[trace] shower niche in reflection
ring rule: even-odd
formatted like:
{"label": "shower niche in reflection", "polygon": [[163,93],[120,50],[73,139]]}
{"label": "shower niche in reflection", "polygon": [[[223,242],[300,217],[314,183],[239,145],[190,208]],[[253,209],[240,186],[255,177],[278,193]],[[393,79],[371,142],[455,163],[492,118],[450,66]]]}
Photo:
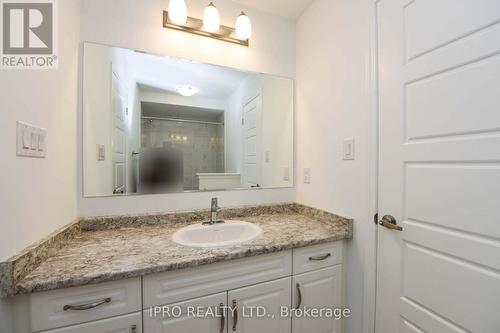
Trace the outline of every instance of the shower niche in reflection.
{"label": "shower niche in reflection", "polygon": [[293,186],[293,81],[290,79],[242,71],[170,57],[147,54],[131,50],[90,43],[84,43],[83,117],[83,184],[85,196],[104,196],[232,189],[251,189]]}

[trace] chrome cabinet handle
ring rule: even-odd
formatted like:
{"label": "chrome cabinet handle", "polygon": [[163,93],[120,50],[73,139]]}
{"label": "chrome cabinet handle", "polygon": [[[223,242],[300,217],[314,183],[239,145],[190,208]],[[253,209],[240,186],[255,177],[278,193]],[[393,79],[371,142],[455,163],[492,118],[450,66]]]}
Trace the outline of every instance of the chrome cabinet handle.
{"label": "chrome cabinet handle", "polygon": [[316,256],[309,257],[309,260],[312,261],[320,261],[325,260],[331,256],[331,253],[327,253],[327,254]]}
{"label": "chrome cabinet handle", "polygon": [[95,308],[107,303],[109,303],[113,300],[110,298],[104,298],[106,299],[99,300],[95,302],[86,304],[76,305],[65,305],[63,308],[64,311],[71,310],[81,311]]}
{"label": "chrome cabinet handle", "polygon": [[225,328],[225,318],[224,307],[224,303],[220,303],[219,308],[221,312],[220,327],[220,333],[223,333]]}
{"label": "chrome cabinet handle", "polygon": [[296,307],[296,309],[299,309],[302,303],[302,295],[300,285],[298,282],[296,285],[297,291],[298,303]]}
{"label": "chrome cabinet handle", "polygon": [[234,314],[232,330],[235,331],[236,331],[238,320],[238,310],[237,301],[235,300],[234,299],[232,303],[233,305],[233,314]]}
{"label": "chrome cabinet handle", "polygon": [[402,231],[403,229],[402,227],[397,225],[397,221],[396,220],[393,216],[389,215],[385,215],[379,222],[379,225],[383,226],[389,229],[398,231]]}

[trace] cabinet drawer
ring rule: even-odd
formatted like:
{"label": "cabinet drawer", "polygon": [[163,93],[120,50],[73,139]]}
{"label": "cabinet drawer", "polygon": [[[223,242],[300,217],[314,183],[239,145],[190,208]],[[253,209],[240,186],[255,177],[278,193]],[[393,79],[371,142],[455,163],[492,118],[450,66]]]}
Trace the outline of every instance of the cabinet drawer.
{"label": "cabinet drawer", "polygon": [[137,313],[101,320],[63,328],[42,332],[43,333],[142,333],[142,317],[140,312]]}
{"label": "cabinet drawer", "polygon": [[343,243],[341,241],[331,243],[321,244],[313,246],[295,249],[293,251],[293,274],[298,274],[335,265],[342,262],[342,249]]}
{"label": "cabinet drawer", "polygon": [[126,280],[110,282],[93,285],[36,293],[30,296],[31,316],[32,331],[39,331],[77,324],[139,311],[141,310],[141,282],[140,278],[136,278]]}
{"label": "cabinet drawer", "polygon": [[291,250],[278,253],[235,260],[202,266],[194,268],[145,276],[143,280],[144,286],[144,290],[143,294],[144,300],[144,308],[148,308],[152,306],[175,303],[184,300],[191,299],[249,285],[280,278],[291,275]]}

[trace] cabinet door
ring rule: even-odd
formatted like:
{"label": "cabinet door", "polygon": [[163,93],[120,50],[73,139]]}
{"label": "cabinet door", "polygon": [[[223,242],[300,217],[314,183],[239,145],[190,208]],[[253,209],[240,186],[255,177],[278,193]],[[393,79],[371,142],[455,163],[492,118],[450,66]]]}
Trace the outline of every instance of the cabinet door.
{"label": "cabinet door", "polygon": [[141,312],[132,314],[110,318],[67,327],[48,331],[44,331],[44,333],[142,333],[142,316]]}
{"label": "cabinet door", "polygon": [[[228,292],[228,305],[234,309],[229,313],[228,328],[229,333],[237,332],[238,333],[289,333],[291,330],[291,318],[280,318],[280,311],[282,306],[289,307],[291,300],[291,277],[233,290]],[[259,317],[256,306],[261,310],[265,309],[265,317]]]}
{"label": "cabinet door", "polygon": [[[293,303],[294,307],[313,309],[341,308],[341,282],[342,270],[341,265],[335,266],[298,275],[293,277]],[[300,316],[298,311],[296,316],[292,316],[292,321],[293,333],[341,333],[341,320],[332,317],[324,315],[318,318],[314,317]]]}
{"label": "cabinet door", "polygon": [[[163,306],[149,308],[144,310],[144,333],[221,333],[227,332],[227,318],[225,309],[227,302],[227,292],[217,294],[178,303],[171,304]],[[155,309],[162,309],[166,315],[159,313],[155,315]]]}

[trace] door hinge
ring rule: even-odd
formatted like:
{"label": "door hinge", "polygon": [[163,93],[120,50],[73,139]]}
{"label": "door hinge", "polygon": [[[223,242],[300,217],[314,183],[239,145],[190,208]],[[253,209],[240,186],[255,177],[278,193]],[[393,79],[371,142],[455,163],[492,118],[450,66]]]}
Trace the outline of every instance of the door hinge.
{"label": "door hinge", "polygon": [[375,213],[374,218],[374,222],[377,226],[378,224],[378,213]]}

